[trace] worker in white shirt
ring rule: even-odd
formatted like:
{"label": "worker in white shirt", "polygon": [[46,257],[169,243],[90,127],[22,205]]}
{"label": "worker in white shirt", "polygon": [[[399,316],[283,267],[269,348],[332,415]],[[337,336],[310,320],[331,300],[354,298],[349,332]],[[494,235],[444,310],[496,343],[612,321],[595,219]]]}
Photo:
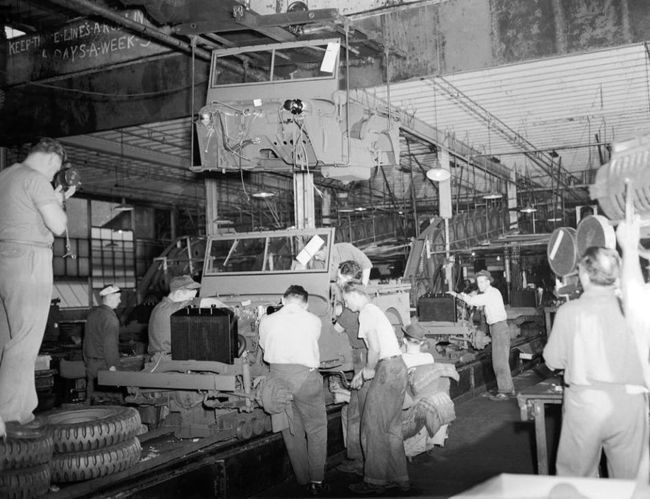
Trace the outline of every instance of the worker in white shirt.
{"label": "worker in white shirt", "polygon": [[302,286],[292,285],[285,292],[282,299],[283,307],[278,311],[263,317],[260,323],[260,346],[264,352],[264,360],[270,364],[271,376],[286,382],[292,392],[293,429],[283,429],[282,434],[291,464],[299,484],[307,487],[309,495],[320,495],[325,492],[323,484],[327,451],[327,419],[323,389],[322,377],[319,371],[320,357],[318,342],[321,332],[321,321],[319,317],[308,311],[308,293]]}
{"label": "worker in white shirt", "polygon": [[507,320],[507,316],[502,296],[499,290],[491,285],[493,279],[489,271],[481,270],[476,275],[476,281],[480,294],[474,295],[469,295],[465,293],[447,292],[472,306],[483,307],[492,340],[492,363],[496,378],[498,391],[496,395],[490,396],[491,400],[500,401],[507,400],[514,395],[514,387],[509,362],[511,340]]}
{"label": "worker in white shirt", "polygon": [[578,264],[578,275],[584,291],[579,299],[569,301],[558,309],[548,341],[543,353],[548,368],[564,370],[563,417],[556,464],[557,476],[597,477],[602,451],[606,454],[609,478],[632,480],[640,476],[648,484],[648,393],[644,378],[644,365],[648,362],[647,351],[641,357],[635,333],[626,323],[618,296],[620,260],[615,249],[589,247]]}
{"label": "worker in white shirt", "polygon": [[359,331],[358,336],[366,342],[368,349],[366,365],[354,377],[351,384],[353,389],[358,389],[365,383],[370,383],[361,417],[360,432],[361,444],[365,458],[363,482],[352,484],[348,487],[353,493],[379,495],[394,487],[405,493],[410,487],[402,435],[401,413],[407,384],[407,371],[393,327],[384,313],[370,299],[361,283],[349,282],[343,288],[343,297],[348,308],[354,312],[359,312]]}

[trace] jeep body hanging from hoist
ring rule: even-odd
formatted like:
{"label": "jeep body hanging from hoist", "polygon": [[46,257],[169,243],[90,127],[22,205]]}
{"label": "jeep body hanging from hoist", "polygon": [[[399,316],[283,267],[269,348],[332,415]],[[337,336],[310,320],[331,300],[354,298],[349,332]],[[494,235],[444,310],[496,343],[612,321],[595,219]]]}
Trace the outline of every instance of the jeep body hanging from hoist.
{"label": "jeep body hanging from hoist", "polygon": [[[142,373],[100,371],[99,383],[129,387],[129,402],[138,406],[144,421],[172,426],[180,437],[207,436],[246,439],[268,429],[268,419],[254,400],[254,381],[268,371],[260,356],[258,327],[261,317],[280,306],[282,295],[289,285],[300,284],[309,292],[309,310],[321,319],[320,353],[323,372],[338,373],[352,370],[351,348],[347,336],[334,330],[335,311],[329,265],[334,239],[334,228],[304,228],[303,219],[314,220],[296,213],[296,225],[302,228],[276,231],[210,235],[205,242],[200,297],[218,297],[227,307],[196,314],[197,322],[215,323],[200,339],[206,343],[179,340],[177,349],[172,327],[172,360],[148,365]],[[345,182],[368,179],[376,165],[399,163],[399,119],[388,111],[349,102],[347,91],[339,91],[339,40],[317,40],[214,51],[206,102],[195,125],[201,161],[195,171],[291,171],[304,178],[316,170],[323,176]],[[373,300],[387,315],[396,329],[410,322],[409,284],[370,285],[367,289]],[[244,62],[244,70],[233,71],[232,57]],[[321,265],[312,256],[320,249],[325,257]],[[310,191],[311,181],[304,182],[303,191]],[[193,321],[191,315],[171,319]],[[214,349],[215,341],[224,347]]]}
{"label": "jeep body hanging from hoist", "polygon": [[[201,164],[193,169],[197,171],[240,171],[319,170],[321,175],[344,182],[369,179],[376,165],[397,165],[399,161],[399,116],[386,109],[373,108],[349,99],[349,90],[340,90],[339,71],[339,39],[326,39],[217,50],[213,52],[206,105],[200,110],[196,125]],[[246,70],[239,73],[231,71],[233,58],[244,60]]]}

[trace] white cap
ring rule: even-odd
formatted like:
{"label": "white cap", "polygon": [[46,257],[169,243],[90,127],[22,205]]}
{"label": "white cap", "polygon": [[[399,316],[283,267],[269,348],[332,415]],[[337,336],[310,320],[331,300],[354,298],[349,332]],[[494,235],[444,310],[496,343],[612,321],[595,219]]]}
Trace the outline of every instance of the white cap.
{"label": "white cap", "polygon": [[112,294],[121,292],[120,288],[116,286],[111,284],[112,285],[108,285],[102,289],[99,293],[100,296],[106,296]]}

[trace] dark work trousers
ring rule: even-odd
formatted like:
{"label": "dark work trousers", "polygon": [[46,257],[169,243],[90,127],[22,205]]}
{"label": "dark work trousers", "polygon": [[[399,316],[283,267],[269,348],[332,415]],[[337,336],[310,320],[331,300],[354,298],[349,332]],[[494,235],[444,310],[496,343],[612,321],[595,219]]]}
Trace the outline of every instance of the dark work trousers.
{"label": "dark work trousers", "polygon": [[290,429],[283,430],[282,435],[298,483],[304,485],[314,481],[322,481],[324,477],[327,452],[327,420],[322,377],[317,369],[310,369],[305,366],[293,364],[270,364],[271,376],[284,380],[291,389],[293,396],[292,406],[293,414],[292,428],[293,434]]}
{"label": "dark work trousers", "polygon": [[94,395],[97,389],[97,379],[99,370],[108,370],[107,362],[103,359],[93,358],[85,358],[87,387],[86,394],[86,400],[88,403],[92,403]]}
{"label": "dark work trousers", "polygon": [[402,415],[402,407],[405,395],[407,383],[407,368],[400,355],[386,359],[380,360],[377,364],[374,377],[369,383],[369,387],[361,419],[361,443],[365,459],[364,468],[364,481],[370,484],[383,486],[392,483],[405,484],[409,481],[406,458],[403,444],[401,419]]}
{"label": "dark work trousers", "polygon": [[[647,461],[649,439],[648,430],[648,398],[646,393],[627,393],[624,385],[600,384],[596,386],[584,386],[572,385],[564,389],[562,426],[556,464],[557,476],[598,477],[598,467],[603,449],[606,455],[609,478],[626,479],[636,479],[641,465]],[[646,468],[644,480],[648,480]]]}
{"label": "dark work trousers", "polygon": [[499,321],[489,326],[492,343],[492,362],[499,393],[505,393],[509,394],[514,392],[514,387],[509,362],[511,339],[507,321]]}
{"label": "dark work trousers", "polygon": [[[370,384],[365,382],[359,390],[350,390],[350,401],[347,407],[347,423],[346,427],[347,437],[347,455],[348,459],[354,460],[360,471],[363,469],[363,455],[360,438],[360,424],[364,406]],[[353,357],[354,373],[356,374],[366,365],[367,349],[353,349]]]}
{"label": "dark work trousers", "polygon": [[52,250],[48,248],[4,241],[0,241],[0,417],[6,421],[17,421],[24,423],[33,419],[33,412],[38,404],[35,382],[35,364],[45,331],[52,293],[53,281]]}

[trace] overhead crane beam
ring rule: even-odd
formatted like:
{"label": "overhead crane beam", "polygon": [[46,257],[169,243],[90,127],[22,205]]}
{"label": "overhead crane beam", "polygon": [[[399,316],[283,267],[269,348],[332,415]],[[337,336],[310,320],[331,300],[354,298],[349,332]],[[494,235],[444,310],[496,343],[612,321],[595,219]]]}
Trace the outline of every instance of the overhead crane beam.
{"label": "overhead crane beam", "polygon": [[[527,157],[552,179],[556,179],[563,187],[570,187],[569,182],[562,177],[571,178],[571,174],[559,164],[556,165],[551,154],[537,147],[493,114],[471,98],[443,77],[434,77],[425,80],[435,89],[439,90],[445,94],[462,108],[494,130],[512,144],[522,149],[522,153]],[[571,190],[571,195],[578,200],[583,199]]]}

